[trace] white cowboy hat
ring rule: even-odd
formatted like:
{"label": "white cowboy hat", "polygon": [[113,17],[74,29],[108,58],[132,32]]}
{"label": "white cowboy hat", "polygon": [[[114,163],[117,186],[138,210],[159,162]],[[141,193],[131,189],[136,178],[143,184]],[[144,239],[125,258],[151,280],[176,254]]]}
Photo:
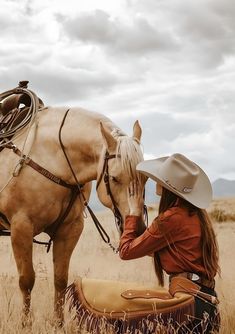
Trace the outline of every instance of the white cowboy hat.
{"label": "white cowboy hat", "polygon": [[164,187],[196,206],[196,207],[204,209],[208,207],[212,199],[212,187],[209,179],[203,170],[197,165],[182,154],[177,153],[170,156],[140,162],[135,169],[161,184]]}

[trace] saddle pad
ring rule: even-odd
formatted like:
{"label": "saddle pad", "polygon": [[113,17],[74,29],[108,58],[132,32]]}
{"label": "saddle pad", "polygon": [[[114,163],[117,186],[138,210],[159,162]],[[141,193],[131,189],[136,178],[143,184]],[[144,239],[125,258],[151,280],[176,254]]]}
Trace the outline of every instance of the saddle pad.
{"label": "saddle pad", "polygon": [[144,286],[134,282],[122,282],[118,281],[102,280],[83,278],[79,277],[67,290],[67,295],[72,304],[82,306],[96,316],[104,316],[108,318],[121,318],[125,317],[129,318],[153,314],[169,314],[189,308],[191,313],[193,312],[192,307],[194,307],[194,297],[184,292],[178,292],[173,296],[165,289],[154,286]]}

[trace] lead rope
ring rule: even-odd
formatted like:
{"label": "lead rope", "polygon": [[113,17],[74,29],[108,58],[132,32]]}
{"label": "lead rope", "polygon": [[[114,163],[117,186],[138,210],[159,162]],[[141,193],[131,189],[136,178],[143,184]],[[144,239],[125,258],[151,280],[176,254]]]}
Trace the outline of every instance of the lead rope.
{"label": "lead rope", "polygon": [[89,212],[94,223],[103,241],[116,253],[118,253],[118,249],[113,246],[110,241],[110,237],[109,236],[101,224],[93,211],[90,207],[82,191],[81,186],[77,178],[70,161],[66,152],[65,147],[63,143],[61,133],[62,133],[62,129],[65,123],[66,118],[70,109],[68,109],[65,114],[60,127],[59,132],[59,140],[62,150],[75,181],[79,191],[79,193],[82,197],[84,206],[86,207]]}

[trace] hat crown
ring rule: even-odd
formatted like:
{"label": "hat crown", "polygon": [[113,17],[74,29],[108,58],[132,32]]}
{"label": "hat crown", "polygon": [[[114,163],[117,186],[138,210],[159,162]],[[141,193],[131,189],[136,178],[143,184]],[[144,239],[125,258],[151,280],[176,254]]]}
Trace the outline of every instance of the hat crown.
{"label": "hat crown", "polygon": [[198,167],[195,163],[188,159],[184,156],[178,153],[176,153],[167,158],[163,163],[159,170],[159,172],[164,180],[169,186],[182,193],[190,193],[193,189],[196,182],[199,176],[200,171]]}

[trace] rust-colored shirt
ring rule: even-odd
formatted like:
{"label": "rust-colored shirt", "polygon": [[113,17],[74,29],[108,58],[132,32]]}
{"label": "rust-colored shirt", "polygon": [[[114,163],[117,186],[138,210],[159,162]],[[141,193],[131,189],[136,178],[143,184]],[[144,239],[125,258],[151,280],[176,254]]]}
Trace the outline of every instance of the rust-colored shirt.
{"label": "rust-colored shirt", "polygon": [[155,219],[142,235],[138,236],[136,232],[139,217],[135,216],[126,216],[124,231],[120,239],[119,252],[120,257],[125,260],[137,258],[152,254],[154,252],[158,252],[163,269],[169,274],[183,272],[191,272],[206,275],[205,269],[203,266],[201,244],[201,231],[199,217],[195,214],[189,215],[187,208],[177,207],[173,207],[166,211]]}

